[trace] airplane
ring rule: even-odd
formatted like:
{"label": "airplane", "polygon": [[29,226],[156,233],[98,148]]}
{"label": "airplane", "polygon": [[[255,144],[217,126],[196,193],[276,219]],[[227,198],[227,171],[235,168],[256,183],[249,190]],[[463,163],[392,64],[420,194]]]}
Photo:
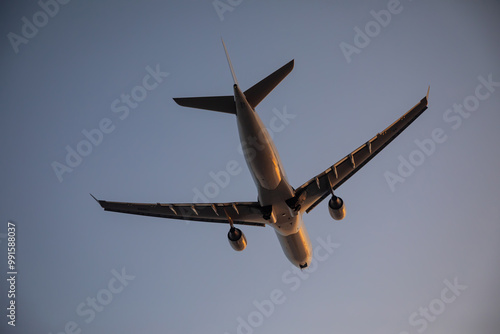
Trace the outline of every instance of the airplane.
{"label": "airplane", "polygon": [[184,220],[229,224],[228,241],[234,250],[241,251],[247,247],[246,235],[234,225],[261,226],[269,226],[273,228],[285,255],[292,264],[303,269],[312,263],[312,246],[303,219],[304,212],[308,213],[327,197],[331,196],[328,202],[328,210],[333,220],[342,220],[346,213],[344,201],[333,192],[381,151],[427,109],[429,88],[425,97],[410,110],[390,125],[343,158],[297,188],[292,187],[289,183],[274,143],[255,108],[294,68],[294,59],[289,62],[253,86],[243,92],[240,88],[226,47],[222,39],[225,53],[233,80],[234,95],[173,98],[176,103],[181,106],[208,110],[235,115],[239,133],[239,138],[247,165],[258,192],[258,200],[253,202],[207,203],[133,203],[99,200],[92,195],[105,211],[109,211],[139,215]]}

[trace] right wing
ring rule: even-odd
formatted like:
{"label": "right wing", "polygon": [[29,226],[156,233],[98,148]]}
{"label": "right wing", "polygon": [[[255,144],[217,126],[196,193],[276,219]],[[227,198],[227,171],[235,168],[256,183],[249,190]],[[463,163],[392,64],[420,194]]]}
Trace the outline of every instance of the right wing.
{"label": "right wing", "polygon": [[311,179],[296,189],[296,193],[295,200],[300,202],[301,207],[308,213],[334,190],[339,187],[359,170],[391,142],[415,120],[419,116],[427,109],[429,89],[426,96],[410,110],[381,132],[362,145],[326,170]]}
{"label": "right wing", "polygon": [[268,221],[263,218],[264,210],[258,202],[220,203],[185,203],[181,204],[165,203],[139,203],[113,202],[102,200],[98,200],[92,195],[91,195],[101,206],[105,211],[109,211],[132,214],[184,220],[221,223],[229,224],[230,218],[236,224],[256,226],[264,226]]}

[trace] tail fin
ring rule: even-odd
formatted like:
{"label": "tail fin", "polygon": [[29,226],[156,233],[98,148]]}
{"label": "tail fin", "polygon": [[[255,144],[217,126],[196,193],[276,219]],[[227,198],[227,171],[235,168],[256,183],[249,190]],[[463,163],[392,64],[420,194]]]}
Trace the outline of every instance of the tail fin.
{"label": "tail fin", "polygon": [[[210,97],[196,97],[178,98],[174,98],[174,101],[178,104],[182,106],[201,109],[205,109],[215,111],[233,114],[236,114],[236,108],[234,100],[234,96],[212,96]],[[238,85],[235,73],[224,42],[222,38],[221,38],[227,59],[233,79],[235,85]]]}
{"label": "tail fin", "polygon": [[234,84],[237,85],[238,85],[238,83],[236,77],[231,61],[226,47],[224,42],[222,38],[221,37],[222,42],[225,52],[226,56],[230,69],[233,79]]}
{"label": "tail fin", "polygon": [[[244,95],[253,109],[292,71],[294,65],[294,60],[292,60],[256,84],[244,92]],[[233,96],[212,96],[208,97],[196,97],[174,98],[174,101],[178,104],[182,106],[201,109],[204,109],[232,114],[236,114],[236,108]],[[223,39],[222,42],[233,79],[235,85],[238,86],[238,84],[234,70]]]}
{"label": "tail fin", "polygon": [[[288,63],[265,78],[244,92],[245,97],[252,107],[254,108],[276,87],[292,70],[294,66],[294,59]],[[226,47],[224,42],[221,37],[222,42],[230,69],[233,78],[234,84],[238,86],[238,82]]]}

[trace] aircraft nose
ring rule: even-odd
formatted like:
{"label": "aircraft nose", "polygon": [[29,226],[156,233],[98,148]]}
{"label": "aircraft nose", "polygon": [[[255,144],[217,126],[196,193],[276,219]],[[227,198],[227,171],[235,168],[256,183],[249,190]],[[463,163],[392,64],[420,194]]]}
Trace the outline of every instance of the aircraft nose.
{"label": "aircraft nose", "polygon": [[311,253],[310,253],[307,258],[306,262],[305,263],[306,267],[309,267],[311,264],[313,260],[313,257]]}
{"label": "aircraft nose", "polygon": [[312,259],[312,254],[310,253],[306,253],[305,256],[300,259],[297,259],[296,264],[301,270],[302,270],[309,267],[311,265]]}

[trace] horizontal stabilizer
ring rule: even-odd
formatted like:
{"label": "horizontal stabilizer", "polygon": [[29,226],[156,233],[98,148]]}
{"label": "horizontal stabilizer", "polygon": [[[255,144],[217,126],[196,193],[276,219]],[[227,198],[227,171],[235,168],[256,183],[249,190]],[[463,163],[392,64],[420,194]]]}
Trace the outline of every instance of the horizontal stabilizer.
{"label": "horizontal stabilizer", "polygon": [[292,60],[286,64],[262,80],[244,92],[246,98],[250,105],[254,108],[281,82],[292,70],[294,66],[294,60]]}
{"label": "horizontal stabilizer", "polygon": [[205,109],[215,111],[233,114],[236,114],[236,109],[234,100],[234,96],[211,96],[207,97],[194,97],[178,98],[174,98],[174,101],[181,106],[201,109]]}

